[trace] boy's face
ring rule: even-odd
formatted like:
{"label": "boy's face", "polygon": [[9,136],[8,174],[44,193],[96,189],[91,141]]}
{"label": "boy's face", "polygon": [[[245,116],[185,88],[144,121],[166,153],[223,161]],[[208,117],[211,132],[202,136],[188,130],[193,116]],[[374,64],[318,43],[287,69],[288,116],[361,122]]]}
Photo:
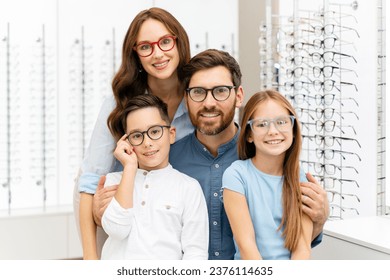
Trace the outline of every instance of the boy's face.
{"label": "boy's face", "polygon": [[[137,146],[133,146],[138,159],[139,168],[144,169],[149,171],[163,168],[167,166],[169,161],[169,156],[170,144],[174,143],[175,137],[175,127],[168,128],[164,127],[161,138],[154,140],[150,139],[147,133],[143,133],[143,142]],[[167,124],[161,117],[158,109],[153,107],[148,107],[146,108],[139,109],[128,114],[126,119],[127,127],[126,132],[128,135],[135,132],[143,132],[154,126],[167,126]],[[150,131],[151,136],[154,131]]]}

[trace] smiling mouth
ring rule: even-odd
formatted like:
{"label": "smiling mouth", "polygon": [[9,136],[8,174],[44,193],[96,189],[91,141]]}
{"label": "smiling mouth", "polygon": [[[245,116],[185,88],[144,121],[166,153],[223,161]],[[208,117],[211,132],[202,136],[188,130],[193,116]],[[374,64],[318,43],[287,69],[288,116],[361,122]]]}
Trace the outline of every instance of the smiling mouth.
{"label": "smiling mouth", "polygon": [[271,140],[269,141],[265,141],[265,143],[272,145],[274,145],[282,143],[284,140]]}
{"label": "smiling mouth", "polygon": [[155,155],[158,151],[149,151],[151,152],[147,152],[142,155],[146,156],[151,156]]}
{"label": "smiling mouth", "polygon": [[200,116],[206,118],[212,118],[216,117],[220,115],[220,114],[216,112],[214,113],[201,113]]}
{"label": "smiling mouth", "polygon": [[167,65],[169,61],[165,61],[165,62],[153,64],[154,66],[160,68],[158,67],[163,67]]}

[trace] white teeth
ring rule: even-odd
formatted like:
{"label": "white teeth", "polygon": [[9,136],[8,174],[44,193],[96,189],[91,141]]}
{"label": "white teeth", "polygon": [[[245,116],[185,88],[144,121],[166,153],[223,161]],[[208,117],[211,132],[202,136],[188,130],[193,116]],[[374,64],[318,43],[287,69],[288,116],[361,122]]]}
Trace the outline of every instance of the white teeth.
{"label": "white teeth", "polygon": [[282,140],[273,140],[269,141],[266,141],[267,144],[278,144],[282,142]]}
{"label": "white teeth", "polygon": [[218,113],[203,113],[202,116],[205,117],[215,117],[219,115]]}
{"label": "white teeth", "polygon": [[161,67],[166,65],[167,63],[168,65],[168,61],[165,62],[157,64],[154,64],[155,67]]}

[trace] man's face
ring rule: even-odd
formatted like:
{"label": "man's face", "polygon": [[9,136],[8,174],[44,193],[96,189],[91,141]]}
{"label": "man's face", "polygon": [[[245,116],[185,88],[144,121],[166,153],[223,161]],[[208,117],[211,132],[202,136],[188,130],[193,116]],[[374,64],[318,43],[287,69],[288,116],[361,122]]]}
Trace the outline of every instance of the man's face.
{"label": "man's face", "polygon": [[[240,106],[242,102],[243,96],[241,87],[235,89],[231,89],[230,95],[225,101],[218,101],[212,96],[211,91],[208,91],[206,99],[201,102],[195,102],[186,93],[186,101],[191,121],[200,133],[207,135],[217,135],[231,125],[233,121],[235,112],[235,108]],[[192,76],[189,84],[189,88],[196,87],[201,87],[206,89],[210,89],[219,86],[233,86],[231,75],[227,68],[220,66],[203,70],[197,72]]]}

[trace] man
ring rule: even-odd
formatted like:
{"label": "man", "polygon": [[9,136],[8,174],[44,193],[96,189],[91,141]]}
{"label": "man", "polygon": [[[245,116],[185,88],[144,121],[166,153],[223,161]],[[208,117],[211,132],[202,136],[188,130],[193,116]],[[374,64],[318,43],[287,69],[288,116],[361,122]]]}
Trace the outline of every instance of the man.
{"label": "man", "polygon": [[[244,91],[241,85],[241,70],[235,59],[226,52],[215,50],[206,50],[193,57],[180,74],[180,78],[183,82],[186,89],[185,100],[191,120],[196,129],[193,133],[176,142],[171,146],[170,155],[170,163],[176,169],[198,180],[203,190],[206,200],[209,218],[209,259],[221,260],[226,259],[233,259],[235,251],[232,232],[221,200],[222,175],[225,170],[234,161],[238,159],[238,154],[236,145],[240,127],[234,121],[235,109],[242,105],[244,98]],[[301,183],[303,210],[313,221],[313,246],[321,242],[323,226],[329,215],[328,201],[326,193],[309,173],[308,178],[309,182]],[[105,208],[115,191],[115,186],[106,190],[102,189],[102,179],[94,198],[94,212],[95,220],[98,225]]]}
{"label": "man", "polygon": [[[235,109],[242,105],[244,98],[244,93],[241,83],[241,73],[238,63],[228,53],[216,50],[206,50],[192,58],[184,68],[181,77],[186,89],[185,100],[189,113],[191,121],[196,129],[193,133],[174,143],[171,148],[170,155],[170,161],[173,167],[186,174],[198,180],[203,190],[207,202],[209,218],[209,259],[233,259],[235,251],[233,242],[232,233],[220,196],[223,172],[234,161],[238,159],[236,143],[238,136],[239,127],[234,121]],[[328,205],[326,193],[318,184],[310,174],[308,179],[313,182],[302,183],[303,203],[305,204],[303,211],[314,221],[313,237],[319,236],[312,245],[318,244],[322,238],[320,234],[328,215]]]}

